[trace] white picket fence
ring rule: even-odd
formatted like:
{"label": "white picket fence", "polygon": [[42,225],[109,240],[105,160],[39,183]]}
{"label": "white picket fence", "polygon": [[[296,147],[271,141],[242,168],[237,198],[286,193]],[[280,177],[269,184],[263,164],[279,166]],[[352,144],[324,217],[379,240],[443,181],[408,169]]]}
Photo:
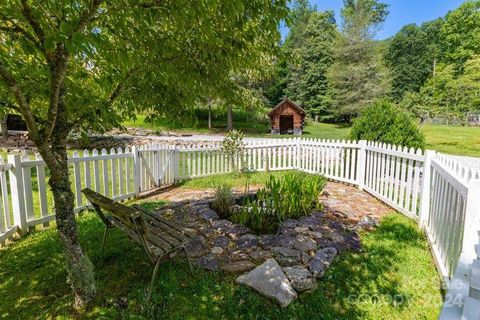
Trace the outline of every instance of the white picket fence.
{"label": "white picket fence", "polygon": [[[474,168],[475,160],[439,154],[433,151],[414,150],[375,142],[292,138],[288,139],[247,139],[243,161],[236,161],[252,171],[298,170],[323,175],[329,179],[358,186],[398,211],[415,220],[424,227],[440,272],[446,283],[461,282],[463,290],[451,291],[462,296],[468,296],[469,272],[472,262],[475,257],[474,244],[478,242],[478,232],[480,228],[480,168]],[[222,151],[219,140],[186,145],[152,144],[132,148],[76,152],[68,160],[71,179],[75,197],[75,211],[80,212],[89,206],[80,190],[87,187],[116,200],[131,199],[144,192],[182,180],[232,172],[233,168],[231,159]],[[0,244],[17,232],[22,233],[35,226],[47,227],[54,218],[53,200],[47,183],[49,174],[44,162],[37,154],[35,158],[25,155],[9,155],[7,163],[0,157]],[[446,314],[459,308],[447,308]]]}

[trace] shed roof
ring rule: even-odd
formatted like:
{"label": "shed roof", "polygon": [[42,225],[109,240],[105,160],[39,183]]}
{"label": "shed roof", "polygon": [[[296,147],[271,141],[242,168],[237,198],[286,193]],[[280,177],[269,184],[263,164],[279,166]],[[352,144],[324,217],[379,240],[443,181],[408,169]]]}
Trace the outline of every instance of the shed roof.
{"label": "shed roof", "polygon": [[285,98],[276,105],[268,114],[268,116],[272,116],[277,110],[285,104],[288,103],[300,113],[300,114],[305,115],[306,113],[304,109],[299,106],[289,99],[287,98]]}

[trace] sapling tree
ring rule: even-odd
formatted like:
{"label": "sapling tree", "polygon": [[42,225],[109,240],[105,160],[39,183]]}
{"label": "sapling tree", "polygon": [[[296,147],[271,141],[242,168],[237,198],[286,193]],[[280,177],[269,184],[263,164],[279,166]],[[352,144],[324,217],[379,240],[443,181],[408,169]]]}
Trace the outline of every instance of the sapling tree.
{"label": "sapling tree", "polygon": [[47,0],[43,1],[23,0],[4,0],[0,8],[0,95],[3,100],[0,108],[12,110],[22,115],[28,127],[29,137],[34,143],[50,171],[49,184],[53,194],[56,223],[65,254],[69,282],[73,289],[76,308],[83,308],[94,298],[96,291],[92,264],[80,246],[74,212],[74,201],[68,169],[66,140],[71,131],[102,131],[121,126],[123,119],[133,117],[137,114],[181,116],[183,110],[200,98],[227,94],[224,84],[231,76],[245,69],[254,69],[264,56],[272,53],[279,38],[278,23],[287,13],[286,0],[201,0],[192,2],[187,0]]}
{"label": "sapling tree", "polygon": [[245,144],[243,140],[244,136],[243,132],[235,130],[232,130],[227,132],[224,138],[221,143],[221,151],[226,155],[229,162],[234,172],[239,173],[241,172],[245,159]]}

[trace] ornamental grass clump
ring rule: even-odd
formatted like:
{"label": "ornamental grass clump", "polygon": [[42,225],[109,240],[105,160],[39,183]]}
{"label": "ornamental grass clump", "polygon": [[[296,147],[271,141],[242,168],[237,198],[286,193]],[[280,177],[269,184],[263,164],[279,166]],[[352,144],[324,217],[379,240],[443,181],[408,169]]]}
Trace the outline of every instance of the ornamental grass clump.
{"label": "ornamental grass clump", "polygon": [[296,219],[310,214],[313,209],[320,207],[319,196],[326,184],[326,179],[322,176],[298,172],[292,172],[279,179],[271,175],[265,186],[258,191],[255,198],[246,197],[241,210],[233,214],[231,218],[232,220],[248,227],[258,233],[274,233],[282,222],[288,219]]}
{"label": "ornamental grass clump", "polygon": [[226,184],[219,184],[216,188],[214,199],[211,204],[211,208],[216,211],[218,215],[222,218],[227,218],[231,213],[232,207],[235,203],[231,186]]}

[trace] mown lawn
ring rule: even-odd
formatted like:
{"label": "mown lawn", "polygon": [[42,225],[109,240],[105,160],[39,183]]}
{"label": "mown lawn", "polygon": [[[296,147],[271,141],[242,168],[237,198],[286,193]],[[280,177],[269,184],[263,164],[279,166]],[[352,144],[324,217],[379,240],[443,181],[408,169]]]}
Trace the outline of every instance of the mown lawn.
{"label": "mown lawn", "polygon": [[425,135],[428,149],[433,149],[445,153],[468,156],[473,156],[480,157],[480,127],[469,127],[449,125],[441,125],[427,124],[422,127],[422,131]]}
{"label": "mown lawn", "polygon": [[[434,319],[438,317],[441,304],[440,285],[425,238],[414,222],[394,212],[384,218],[376,231],[360,235],[365,249],[360,253],[345,252],[337,259],[313,292],[302,294],[298,300],[283,310],[245,287],[235,285],[235,277],[221,273],[209,273],[196,269],[191,273],[183,256],[162,265],[151,304],[145,304],[145,290],[153,267],[140,247],[130,241],[118,230],[112,232],[103,255],[100,250],[103,225],[93,213],[88,213],[79,219],[79,229],[82,245],[94,264],[98,288],[98,295],[91,308],[83,315],[75,314],[70,306],[72,301],[69,288],[65,281],[66,275],[60,242],[54,228],[36,232],[0,250],[0,318],[5,319],[133,319]],[[159,203],[153,203],[150,208],[158,207]]]}

